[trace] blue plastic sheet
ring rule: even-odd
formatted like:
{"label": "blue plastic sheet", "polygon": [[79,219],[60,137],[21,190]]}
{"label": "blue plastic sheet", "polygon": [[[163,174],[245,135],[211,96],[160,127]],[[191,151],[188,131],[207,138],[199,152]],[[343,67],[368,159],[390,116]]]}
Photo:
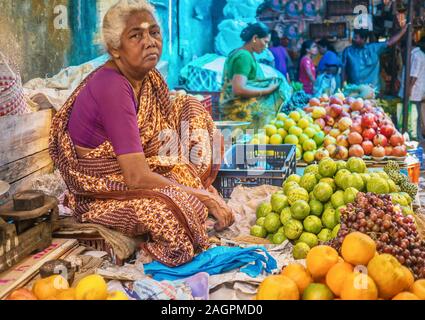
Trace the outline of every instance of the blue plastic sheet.
{"label": "blue plastic sheet", "polygon": [[[236,269],[241,268],[240,271],[254,278],[258,276],[264,271],[270,273],[277,268],[276,260],[270,255],[264,247],[257,246],[246,248],[220,246],[208,250],[198,255],[190,262],[181,266],[172,268],[164,265],[158,262],[151,263],[144,266],[144,270],[146,274],[152,275],[154,279],[158,281],[167,280],[175,280],[189,277],[200,272],[205,272],[211,275],[219,274]],[[262,251],[265,255],[261,254]]]}

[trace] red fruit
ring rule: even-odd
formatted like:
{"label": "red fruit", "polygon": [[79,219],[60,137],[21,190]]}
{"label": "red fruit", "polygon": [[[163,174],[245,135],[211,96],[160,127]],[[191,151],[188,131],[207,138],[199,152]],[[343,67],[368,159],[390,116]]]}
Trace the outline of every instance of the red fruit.
{"label": "red fruit", "polygon": [[389,125],[385,123],[384,124],[380,129],[380,133],[382,133],[385,137],[390,138],[395,132],[395,128],[391,125]]}
{"label": "red fruit", "polygon": [[326,125],[325,120],[321,118],[320,119],[316,119],[315,122],[315,124],[318,124],[322,130]]}
{"label": "red fruit", "polygon": [[393,147],[389,145],[385,146],[385,155],[387,156],[391,156],[393,151]]}
{"label": "red fruit", "polygon": [[376,132],[373,128],[369,128],[369,129],[364,130],[362,134],[362,135],[365,140],[370,140],[371,142],[374,138],[376,134]]}
{"label": "red fruit", "polygon": [[332,130],[332,127],[330,126],[325,126],[323,129],[324,133],[327,134]]}
{"label": "red fruit", "polygon": [[326,115],[324,119],[327,125],[329,126],[333,126],[335,123],[335,122],[334,118],[329,115]]}
{"label": "red fruit", "polygon": [[352,133],[353,132],[356,132],[360,134],[362,134],[363,130],[363,129],[360,122],[353,122],[353,123],[350,129]]}
{"label": "red fruit", "polygon": [[377,146],[373,148],[372,152],[372,156],[376,158],[383,158],[385,155],[385,148],[381,146]]}
{"label": "red fruit", "polygon": [[364,155],[364,151],[361,145],[357,144],[353,145],[352,145],[349,150],[349,157],[355,157],[362,158]]}
{"label": "red fruit", "polygon": [[374,138],[373,141],[376,146],[381,146],[385,147],[386,146],[388,141],[387,142],[387,138],[383,135],[381,134],[377,134]]}
{"label": "red fruit", "polygon": [[364,105],[364,103],[362,99],[361,98],[354,100],[351,104],[351,109],[354,111],[358,111],[362,110],[362,109]]}
{"label": "red fruit", "polygon": [[363,141],[362,143],[362,147],[364,151],[365,155],[371,155],[374,147],[373,143],[370,141]]}
{"label": "red fruit", "polygon": [[392,156],[399,157],[403,157],[407,155],[407,151],[406,146],[402,145],[403,146],[398,146],[393,148]]}
{"label": "red fruit", "polygon": [[316,98],[312,98],[311,100],[310,98],[309,104],[311,107],[318,106],[320,106],[320,100]]}
{"label": "red fruit", "polygon": [[33,293],[30,290],[23,288],[13,291],[8,297],[7,300],[37,300],[37,299]]}
{"label": "red fruit", "polygon": [[351,132],[348,136],[348,140],[351,145],[358,145],[362,143],[363,139],[363,138],[360,133],[356,132]]}
{"label": "red fruit", "polygon": [[340,118],[344,118],[344,117],[348,118],[352,119],[351,118],[350,114],[346,111],[343,110],[340,116]]}
{"label": "red fruit", "polygon": [[335,154],[335,158],[338,160],[344,160],[348,159],[348,149],[346,147],[342,146],[337,146]]}
{"label": "red fruit", "polygon": [[348,148],[349,144],[347,136],[341,135],[337,137],[336,141],[338,146],[342,146]]}
{"label": "red fruit", "polygon": [[342,117],[338,122],[338,127],[341,132],[342,132],[350,128],[352,124],[352,121],[350,117]]}
{"label": "red fruit", "polygon": [[342,106],[343,105],[343,101],[337,97],[333,96],[332,96],[329,101],[329,102],[332,106],[334,104]]}
{"label": "red fruit", "polygon": [[312,113],[313,111],[313,107],[305,107],[303,108],[306,113]]}
{"label": "red fruit", "polygon": [[329,102],[329,97],[327,95],[323,95],[319,98],[320,100],[320,102]]}
{"label": "red fruit", "polygon": [[391,136],[390,140],[390,144],[394,147],[405,144],[404,143],[404,139],[403,136],[399,133],[395,133],[395,134]]}
{"label": "red fruit", "polygon": [[338,147],[334,144],[331,144],[325,147],[325,148],[328,152],[331,158],[332,156],[332,159],[335,155]]}
{"label": "red fruit", "polygon": [[348,97],[344,100],[344,104],[350,105],[351,106],[352,104],[356,99],[352,97]]}
{"label": "red fruit", "polygon": [[374,126],[375,122],[375,115],[371,113],[367,113],[363,115],[362,120],[362,126],[366,128],[370,128]]}
{"label": "red fruit", "polygon": [[337,104],[331,104],[330,109],[329,115],[334,118],[336,118],[340,116],[343,110],[342,107],[342,103],[341,105]]}

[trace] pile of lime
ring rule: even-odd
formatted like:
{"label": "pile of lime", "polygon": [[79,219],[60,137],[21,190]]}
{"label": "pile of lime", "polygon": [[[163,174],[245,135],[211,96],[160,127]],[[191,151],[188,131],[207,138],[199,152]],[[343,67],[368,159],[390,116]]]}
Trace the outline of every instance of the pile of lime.
{"label": "pile of lime", "polygon": [[336,161],[330,158],[325,158],[318,163],[307,166],[302,177],[295,174],[289,176],[283,184],[281,190],[271,196],[271,201],[263,203],[257,208],[257,222],[251,229],[251,235],[268,239],[275,244],[279,244],[288,239],[295,244],[293,254],[295,259],[304,259],[309,250],[320,243],[328,242],[337,236],[340,228],[340,212],[347,204],[355,201],[358,191],[391,193],[400,195],[396,185],[385,172],[369,173],[364,162],[361,158],[351,158],[347,161]]}

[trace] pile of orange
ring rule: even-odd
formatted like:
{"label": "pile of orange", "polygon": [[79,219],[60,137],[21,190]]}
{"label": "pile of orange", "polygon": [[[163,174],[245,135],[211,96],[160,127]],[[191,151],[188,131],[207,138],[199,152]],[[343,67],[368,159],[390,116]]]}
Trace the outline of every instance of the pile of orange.
{"label": "pile of orange", "polygon": [[388,254],[377,254],[376,249],[376,244],[369,236],[359,232],[354,232],[346,236],[341,248],[341,258],[333,247],[323,245],[312,248],[306,258],[306,267],[298,263],[291,264],[283,268],[281,274],[267,277],[259,287],[256,298],[258,300],[350,300],[373,300],[382,299],[405,300],[425,300],[425,279],[415,280],[410,270],[400,264],[397,259]]}
{"label": "pile of orange", "polygon": [[54,275],[47,278],[38,279],[34,284],[32,288],[32,292],[26,289],[19,289],[15,291],[9,296],[8,300],[128,300],[127,296],[121,292],[109,292],[105,281],[100,275],[90,275],[80,280],[74,288],[70,288],[68,281],[60,275]]}

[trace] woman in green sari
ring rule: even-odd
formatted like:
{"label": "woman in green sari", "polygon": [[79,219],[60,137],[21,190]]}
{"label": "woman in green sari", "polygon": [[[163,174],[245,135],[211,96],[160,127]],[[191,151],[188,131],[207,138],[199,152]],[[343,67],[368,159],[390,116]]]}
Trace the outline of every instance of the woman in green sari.
{"label": "woman in green sari", "polygon": [[279,111],[282,105],[291,93],[290,85],[283,78],[266,78],[254,56],[254,53],[260,54],[267,48],[271,38],[269,28],[262,23],[249,24],[241,33],[241,38],[245,43],[242,47],[235,50],[230,53],[226,61],[224,68],[224,73],[223,86],[220,98],[220,106],[221,120],[242,121],[246,121],[251,122],[250,128],[260,128],[272,120]]}

